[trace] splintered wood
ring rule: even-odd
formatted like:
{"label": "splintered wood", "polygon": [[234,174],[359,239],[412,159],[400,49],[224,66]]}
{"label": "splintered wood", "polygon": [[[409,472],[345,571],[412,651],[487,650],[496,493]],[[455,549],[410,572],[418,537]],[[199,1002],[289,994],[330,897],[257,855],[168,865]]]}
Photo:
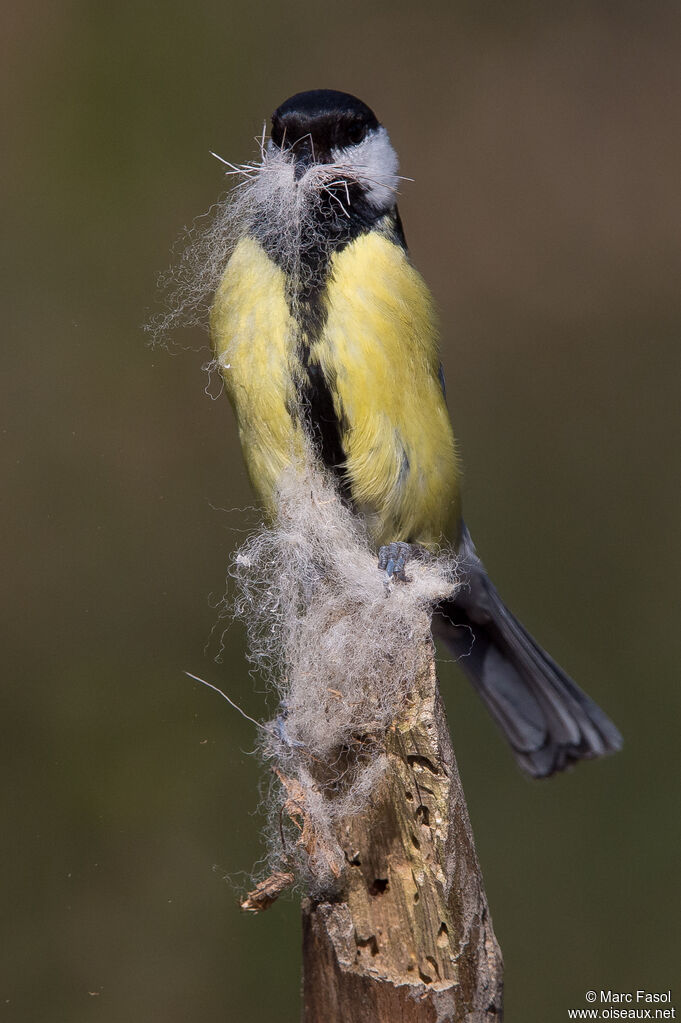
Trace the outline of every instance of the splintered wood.
{"label": "splintered wood", "polygon": [[266,910],[278,899],[280,895],[294,884],[294,874],[287,872],[275,872],[255,887],[241,903],[241,909],[245,912],[257,913]]}
{"label": "splintered wood", "polygon": [[343,893],[332,901],[303,902],[304,1023],[481,1023],[501,1020],[503,962],[493,930],[467,810],[431,656],[417,687],[387,737],[388,768],[366,812],[345,820],[338,836],[345,855],[346,865]]}

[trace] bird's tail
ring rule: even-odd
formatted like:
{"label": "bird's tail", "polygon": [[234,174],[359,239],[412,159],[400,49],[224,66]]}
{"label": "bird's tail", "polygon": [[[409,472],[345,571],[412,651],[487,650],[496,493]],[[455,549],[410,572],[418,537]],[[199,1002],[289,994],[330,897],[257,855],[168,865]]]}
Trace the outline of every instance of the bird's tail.
{"label": "bird's tail", "polygon": [[544,777],[564,769],[575,761],[597,757],[619,750],[622,744],[621,734],[605,714],[536,642],[505,606],[487,575],[464,525],[461,550],[468,582],[449,600],[441,604],[433,620],[434,632],[449,646],[508,740],[521,767],[534,777]]}

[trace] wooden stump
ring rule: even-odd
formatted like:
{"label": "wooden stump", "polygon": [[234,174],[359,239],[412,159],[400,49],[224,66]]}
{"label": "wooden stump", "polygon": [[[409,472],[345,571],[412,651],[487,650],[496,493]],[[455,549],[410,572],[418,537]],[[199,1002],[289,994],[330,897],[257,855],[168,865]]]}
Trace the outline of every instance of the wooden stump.
{"label": "wooden stump", "polygon": [[395,721],[386,742],[389,765],[367,811],[345,821],[338,836],[347,862],[345,889],[337,900],[317,902],[307,899],[303,905],[304,1023],[481,1023],[502,1018],[502,959],[492,926],[469,819],[431,654],[426,668],[399,719]]}

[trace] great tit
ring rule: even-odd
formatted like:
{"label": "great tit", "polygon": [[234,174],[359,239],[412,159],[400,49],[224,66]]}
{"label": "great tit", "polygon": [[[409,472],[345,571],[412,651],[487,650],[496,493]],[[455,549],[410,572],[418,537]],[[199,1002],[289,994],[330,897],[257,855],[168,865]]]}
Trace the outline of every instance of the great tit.
{"label": "great tit", "polygon": [[379,554],[379,565],[403,579],[406,559],[417,551],[437,548],[447,537],[458,552],[466,576],[452,597],[439,606],[433,620],[434,632],[448,645],[507,738],[521,767],[534,777],[547,776],[576,762],[619,750],[621,735],[605,714],[540,647],[505,606],[483,567],[461,515],[459,463],[446,401],[433,299],[410,259],[397,206],[398,160],[385,128],[366,104],[345,92],[316,90],[294,95],[275,110],[261,162],[247,168],[248,201],[241,204],[241,231],[216,292],[210,318],[212,343],[236,417],[246,465],[254,489],[273,513],[280,476],[308,448],[335,479],[339,494],[364,521]]}

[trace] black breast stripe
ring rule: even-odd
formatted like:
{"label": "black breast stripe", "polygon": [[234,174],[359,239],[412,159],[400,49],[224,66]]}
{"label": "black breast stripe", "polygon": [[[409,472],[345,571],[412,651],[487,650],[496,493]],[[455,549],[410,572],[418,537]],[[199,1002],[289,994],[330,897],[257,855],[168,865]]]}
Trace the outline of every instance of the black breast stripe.
{"label": "black breast stripe", "polygon": [[[324,249],[306,246],[303,272],[303,285],[296,288],[295,281],[288,278],[293,287],[289,297],[291,311],[300,328],[300,339],[298,348],[299,374],[297,385],[299,408],[289,410],[291,415],[302,415],[315,450],[321,462],[336,478],[341,495],[349,504],[353,504],[350,483],[345,472],[346,454],[343,444],[343,439],[350,427],[342,411],[334,406],[335,381],[325,373],[314,357],[314,347],[324,328],[326,317],[324,294],[328,279],[331,255],[339,251],[356,238],[373,228],[388,238],[395,244],[406,247],[398,211],[396,207],[378,220],[371,218],[364,204],[356,202],[352,216],[342,226],[335,237],[328,239]],[[290,272],[290,267],[282,266],[286,274]]]}
{"label": "black breast stripe", "polygon": [[333,473],[336,478],[343,497],[351,503],[352,499],[349,483],[345,474],[346,454],[343,445],[343,436],[347,429],[347,423],[342,414],[337,413],[333,399],[333,382],[328,380],[318,363],[311,361],[309,348],[304,348],[302,354],[302,365],[303,373],[299,391],[300,401],[302,409],[314,447],[323,465]]}

